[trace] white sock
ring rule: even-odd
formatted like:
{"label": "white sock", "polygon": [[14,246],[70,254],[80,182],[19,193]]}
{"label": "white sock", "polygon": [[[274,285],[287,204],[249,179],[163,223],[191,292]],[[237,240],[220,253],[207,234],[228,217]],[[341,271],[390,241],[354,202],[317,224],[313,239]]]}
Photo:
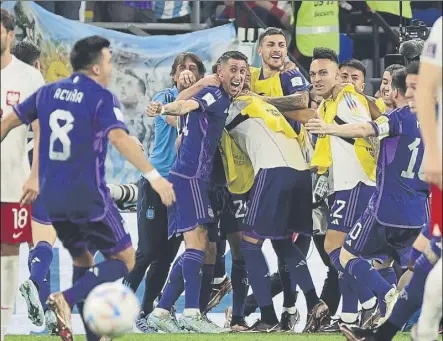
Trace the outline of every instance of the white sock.
{"label": "white sock", "polygon": [[429,274],[425,286],[424,297],[421,314],[418,321],[417,328],[417,335],[419,340],[427,341],[438,340],[438,330],[442,315],[442,258],[436,264]]}
{"label": "white sock", "polygon": [[13,313],[16,297],[18,286],[18,278],[19,256],[0,256],[1,286],[1,317],[0,321],[1,327],[1,340],[3,341],[11,318]]}
{"label": "white sock", "polygon": [[184,316],[191,317],[195,316],[200,314],[200,310],[196,308],[191,308],[193,309],[184,309],[183,314]]}
{"label": "white sock", "polygon": [[297,309],[294,305],[294,307],[287,308],[283,307],[282,310],[282,312],[287,312],[292,315],[293,313],[294,315],[297,311]]}
{"label": "white sock", "polygon": [[357,321],[358,317],[358,313],[342,313],[340,316],[342,321],[346,323],[355,323]]}
{"label": "white sock", "polygon": [[367,301],[363,303],[362,304],[362,308],[366,310],[368,310],[374,308],[374,307],[377,302],[377,301],[376,297],[373,297]]}
{"label": "white sock", "polygon": [[161,308],[156,307],[153,312],[153,315],[157,317],[160,317],[170,315],[170,312],[168,310]]}

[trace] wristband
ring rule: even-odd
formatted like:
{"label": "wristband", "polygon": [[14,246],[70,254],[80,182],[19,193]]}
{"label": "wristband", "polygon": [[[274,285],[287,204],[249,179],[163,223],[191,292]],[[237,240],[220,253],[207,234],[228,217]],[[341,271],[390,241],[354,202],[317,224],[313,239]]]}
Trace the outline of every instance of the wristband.
{"label": "wristband", "polygon": [[143,174],[143,177],[151,183],[153,181],[157,180],[157,179],[161,178],[161,176],[156,169],[154,169],[152,170],[147,172]]}

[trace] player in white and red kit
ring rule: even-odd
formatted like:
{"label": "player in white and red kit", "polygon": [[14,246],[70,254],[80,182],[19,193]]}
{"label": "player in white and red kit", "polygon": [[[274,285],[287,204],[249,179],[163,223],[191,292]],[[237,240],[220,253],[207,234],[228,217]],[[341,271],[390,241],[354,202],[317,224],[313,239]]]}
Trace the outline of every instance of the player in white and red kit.
{"label": "player in white and red kit", "polygon": [[[431,212],[431,230],[434,236],[442,236],[442,135],[442,112],[443,108],[442,93],[442,16],[435,23],[425,45],[421,59],[416,102],[417,108],[417,113],[421,128],[423,140],[425,145],[425,154],[424,165],[425,179],[432,185]],[[426,284],[421,315],[418,322],[412,332],[413,341],[421,341],[436,340],[438,327],[442,317],[442,262],[441,258],[429,274]],[[435,96],[438,96],[438,114],[435,109]]]}
{"label": "player in white and red kit", "polygon": [[[38,194],[34,191],[24,188],[30,173],[27,149],[27,137],[28,127],[22,126],[11,133],[1,145],[1,220],[0,224],[1,234],[1,340],[3,340],[8,324],[13,312],[18,284],[19,243],[32,242],[31,221],[31,211],[29,205],[21,205],[23,189],[34,199]],[[10,50],[14,37],[14,18],[5,10],[1,8],[1,26],[0,30],[1,46],[1,115],[11,111],[13,106],[24,100],[44,84],[44,79],[38,70],[20,61],[10,54]]]}

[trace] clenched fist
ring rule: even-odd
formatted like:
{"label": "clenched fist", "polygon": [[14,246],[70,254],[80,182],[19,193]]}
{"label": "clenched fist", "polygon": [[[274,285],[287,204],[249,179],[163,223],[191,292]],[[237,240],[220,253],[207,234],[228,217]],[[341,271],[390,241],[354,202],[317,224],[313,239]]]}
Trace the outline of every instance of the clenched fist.
{"label": "clenched fist", "polygon": [[161,102],[151,102],[147,105],[146,110],[146,114],[151,117],[154,117],[160,115],[162,112],[163,106]]}

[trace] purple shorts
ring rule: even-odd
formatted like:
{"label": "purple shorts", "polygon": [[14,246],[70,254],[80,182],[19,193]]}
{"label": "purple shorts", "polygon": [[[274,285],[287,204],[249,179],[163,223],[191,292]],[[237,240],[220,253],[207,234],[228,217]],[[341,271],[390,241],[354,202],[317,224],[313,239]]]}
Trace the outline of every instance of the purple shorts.
{"label": "purple shorts", "polygon": [[45,225],[52,225],[52,223],[47,214],[46,210],[43,206],[42,202],[39,197],[32,203],[31,208],[32,216],[32,220],[38,223]]}
{"label": "purple shorts", "polygon": [[108,210],[105,216],[99,221],[80,223],[69,221],[61,221],[53,222],[53,225],[56,230],[58,237],[65,247],[70,253],[73,258],[80,256],[86,251],[97,250],[101,252],[105,257],[114,255],[132,246],[131,238],[124,225],[125,223],[114,203],[108,205]]}
{"label": "purple shorts", "polygon": [[263,239],[279,239],[290,238],[293,232],[310,235],[312,234],[313,227],[312,212],[312,180],[310,170],[299,171],[286,167],[268,169],[261,169],[255,177],[254,184],[250,192],[247,207],[247,212],[243,222],[242,229],[246,235]]}
{"label": "purple shorts", "polygon": [[176,195],[176,201],[172,206],[168,207],[168,237],[175,235],[179,235],[185,232],[193,230],[199,226],[204,225],[209,229],[213,226],[216,221],[216,217],[212,205],[210,198],[210,187],[208,183],[200,179],[187,179],[174,175],[169,175],[169,181],[173,184]]}
{"label": "purple shorts", "polygon": [[360,217],[367,207],[370,199],[376,187],[366,185],[360,182],[353,189],[341,191],[337,191],[335,194],[335,198],[330,210],[328,229],[347,233],[351,230],[358,218]]}
{"label": "purple shorts", "polygon": [[379,223],[369,210],[368,208],[356,223],[352,229],[347,235],[345,239],[344,247],[347,251],[356,256],[361,256],[367,259],[383,259],[383,256],[389,256],[397,262],[401,267],[406,267],[408,263],[410,251],[413,244],[420,232],[420,229],[388,227]]}

